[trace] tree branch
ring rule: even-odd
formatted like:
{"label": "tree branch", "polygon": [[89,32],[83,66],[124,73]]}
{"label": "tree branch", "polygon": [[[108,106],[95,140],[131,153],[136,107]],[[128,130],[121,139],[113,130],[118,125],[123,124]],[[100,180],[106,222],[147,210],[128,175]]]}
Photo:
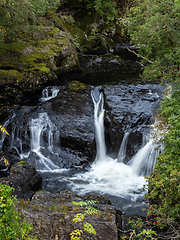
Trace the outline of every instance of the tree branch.
{"label": "tree branch", "polygon": [[[137,56],[139,55],[135,52],[136,51],[131,50],[127,47],[127,50],[133,53]],[[150,63],[152,64],[153,62],[142,56],[139,56],[144,59]]]}

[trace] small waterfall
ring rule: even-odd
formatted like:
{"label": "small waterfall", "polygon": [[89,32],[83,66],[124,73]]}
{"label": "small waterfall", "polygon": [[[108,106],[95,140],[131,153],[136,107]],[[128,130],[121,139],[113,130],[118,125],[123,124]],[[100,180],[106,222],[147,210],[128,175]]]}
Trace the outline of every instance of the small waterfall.
{"label": "small waterfall", "polygon": [[120,148],[118,155],[118,159],[117,157],[118,162],[123,162],[126,156],[126,152],[128,139],[130,133],[128,132],[127,131],[124,135]]}
{"label": "small waterfall", "polygon": [[[53,158],[55,156],[59,157],[57,155],[61,152],[60,147],[57,146],[59,141],[59,132],[56,127],[50,120],[47,114],[48,113],[39,113],[39,117],[35,119],[32,119],[30,123],[31,141],[31,151],[27,154],[29,158],[30,152],[37,154],[37,158],[33,157],[33,160],[30,160],[30,164],[34,166],[37,170],[42,171],[59,169],[59,168],[56,164],[55,165],[49,157]],[[58,153],[54,151],[58,149]],[[25,155],[20,156],[25,158]],[[43,138],[47,139],[45,142]],[[56,149],[54,149],[55,147],[56,145]]]}
{"label": "small waterfall", "polygon": [[95,134],[96,144],[97,150],[95,162],[101,161],[105,161],[107,159],[105,142],[104,129],[104,111],[103,106],[104,104],[103,93],[98,94],[100,95],[97,95],[97,88],[95,88],[95,90],[91,92],[91,94],[94,104],[94,116]]}
{"label": "small waterfall", "polygon": [[136,155],[132,158],[130,165],[134,174],[139,175],[145,176],[149,176],[150,175],[155,164],[156,159],[153,153],[154,153],[154,150],[153,141],[151,140],[142,148],[138,151]]}
{"label": "small waterfall", "polygon": [[51,99],[56,97],[59,91],[59,88],[55,86],[51,87],[46,87],[42,92],[42,96],[40,100],[43,101],[41,102],[47,101]]}

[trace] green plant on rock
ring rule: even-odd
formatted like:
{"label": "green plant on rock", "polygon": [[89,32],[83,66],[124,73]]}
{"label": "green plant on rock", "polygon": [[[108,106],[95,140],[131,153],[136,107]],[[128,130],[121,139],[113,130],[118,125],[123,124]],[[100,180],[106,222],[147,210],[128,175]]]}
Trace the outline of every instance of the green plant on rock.
{"label": "green plant on rock", "polygon": [[86,215],[96,215],[100,213],[100,211],[95,208],[89,205],[92,205],[96,203],[98,203],[98,201],[90,200],[88,201],[81,201],[77,202],[73,201],[73,205],[77,206],[81,206],[81,207],[85,208],[84,213],[77,213],[72,220],[72,222],[77,223],[83,222],[82,223],[82,227],[81,229],[77,229],[73,230],[70,234],[71,238],[71,240],[83,240],[82,236],[84,232],[84,231],[89,233],[90,234],[96,235],[96,232],[94,228],[91,224],[87,222],[83,223],[84,220]]}
{"label": "green plant on rock", "polygon": [[30,236],[30,232],[33,228],[32,229],[32,225],[28,224],[24,221],[21,218],[18,214],[18,213],[15,209],[15,204],[18,200],[16,198],[11,196],[11,193],[13,189],[9,186],[1,184],[0,185],[0,230],[1,228],[0,235],[0,239],[7,240],[18,240],[16,239],[23,240],[21,239],[30,240],[35,240],[38,238],[36,237],[32,237]]}
{"label": "green plant on rock", "polygon": [[180,113],[180,104],[179,106],[180,98],[180,89],[174,91],[170,97],[166,97],[162,103],[161,107],[159,111],[161,115],[170,126],[169,130],[166,134],[164,139],[165,145],[163,153],[159,155],[158,160],[151,176],[148,178],[150,189],[151,190],[146,196],[153,204],[150,206],[149,211],[151,214],[156,215],[156,220],[158,221],[158,225],[161,227],[165,226],[180,218],[180,158],[179,154],[180,144],[180,123],[179,119]]}

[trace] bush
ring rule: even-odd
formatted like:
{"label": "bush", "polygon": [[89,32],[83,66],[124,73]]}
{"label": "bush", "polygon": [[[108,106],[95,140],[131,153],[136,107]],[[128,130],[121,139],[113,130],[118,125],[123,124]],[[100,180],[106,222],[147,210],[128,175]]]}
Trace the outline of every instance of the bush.
{"label": "bush", "polygon": [[23,222],[20,216],[19,216],[17,211],[15,209],[15,204],[18,200],[14,197],[11,197],[11,193],[13,189],[9,186],[0,184],[0,230],[1,228],[0,235],[0,239],[7,240],[15,240],[20,239],[33,240],[37,240],[37,236],[32,238],[29,234],[32,229],[32,226],[24,221]]}
{"label": "bush", "polygon": [[33,24],[39,24],[38,18],[45,15],[48,11],[55,11],[58,5],[59,1],[57,0],[54,1],[50,0],[28,0],[30,1],[24,0],[17,0],[19,1],[11,0],[1,0],[0,3],[0,12],[1,10],[0,19],[0,41],[7,39],[11,40],[12,39],[20,32],[27,32],[29,29]]}
{"label": "bush", "polygon": [[[70,8],[73,9],[81,15],[82,15],[82,12],[85,16],[88,12],[88,14],[95,14],[109,21],[113,21],[115,17],[117,14],[117,5],[115,1],[107,0],[77,0],[79,1],[73,0],[67,0],[66,3],[68,7],[70,4]],[[85,12],[84,10],[85,8]]]}
{"label": "bush", "polygon": [[138,5],[130,9],[125,20],[121,22],[128,28],[128,32],[131,38],[131,43],[135,45],[138,49],[139,58],[141,56],[144,71],[143,72],[143,77],[150,80],[156,80],[157,78],[161,79],[161,82],[172,81],[177,81],[177,78],[179,78],[179,67],[180,61],[179,57],[180,53],[180,47],[179,43],[180,35],[180,0],[173,1],[169,0],[164,0],[160,1],[156,0],[148,1],[150,0],[137,0]]}

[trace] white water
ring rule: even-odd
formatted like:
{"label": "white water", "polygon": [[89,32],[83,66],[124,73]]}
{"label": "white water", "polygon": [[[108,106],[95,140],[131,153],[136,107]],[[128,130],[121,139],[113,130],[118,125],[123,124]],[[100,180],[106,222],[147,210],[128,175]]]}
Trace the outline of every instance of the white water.
{"label": "white water", "polygon": [[42,92],[42,96],[40,100],[43,101],[41,102],[47,101],[51,99],[56,97],[59,91],[59,90],[60,89],[55,86],[51,87],[49,87],[45,88]]}
{"label": "white water", "polygon": [[[53,163],[53,161],[48,157],[44,157],[46,156],[42,153],[46,150],[46,155],[50,155],[50,153],[58,155],[58,153],[54,152],[54,147],[57,143],[59,138],[59,132],[56,127],[50,120],[47,114],[48,113],[39,113],[39,114],[38,118],[34,119],[32,119],[30,123],[31,143],[31,151],[26,154],[21,154],[21,159],[27,158],[31,158],[29,154],[33,154],[33,158],[30,160],[30,164],[34,166],[38,171],[55,171],[60,170],[59,166]],[[43,146],[45,145],[40,142],[43,142],[43,137],[46,137],[48,141],[46,142],[48,142],[47,146]],[[61,151],[59,146],[59,152]]]}
{"label": "white water", "polygon": [[107,158],[106,151],[105,141],[104,130],[104,111],[103,107],[104,101],[102,93],[99,95],[99,99],[97,100],[94,95],[92,90],[92,97],[94,104],[94,118],[95,132],[96,146],[97,150],[95,162],[102,162],[106,161],[108,157]]}
{"label": "white water", "polygon": [[127,131],[124,135],[121,145],[118,155],[117,159],[119,163],[120,162],[124,162],[122,161],[124,160],[126,156],[126,152],[127,144],[129,136],[130,133],[128,132]]}
{"label": "white water", "polygon": [[156,159],[154,155],[155,150],[152,140],[147,143],[132,159],[129,165],[124,165],[123,160],[126,156],[126,150],[128,139],[129,133],[125,133],[119,152],[117,159],[113,159],[109,157],[106,153],[106,149],[104,137],[104,116],[103,101],[103,97],[102,92],[99,96],[99,99],[97,100],[92,91],[92,96],[94,104],[94,116],[95,132],[97,148],[96,160],[95,161],[88,172],[76,174],[71,179],[71,186],[73,190],[81,194],[85,194],[89,192],[97,192],[103,194],[125,197],[129,196],[132,200],[136,200],[137,197],[144,194],[143,190],[142,192],[143,185],[146,185],[146,181],[143,174],[150,174],[154,166]]}

